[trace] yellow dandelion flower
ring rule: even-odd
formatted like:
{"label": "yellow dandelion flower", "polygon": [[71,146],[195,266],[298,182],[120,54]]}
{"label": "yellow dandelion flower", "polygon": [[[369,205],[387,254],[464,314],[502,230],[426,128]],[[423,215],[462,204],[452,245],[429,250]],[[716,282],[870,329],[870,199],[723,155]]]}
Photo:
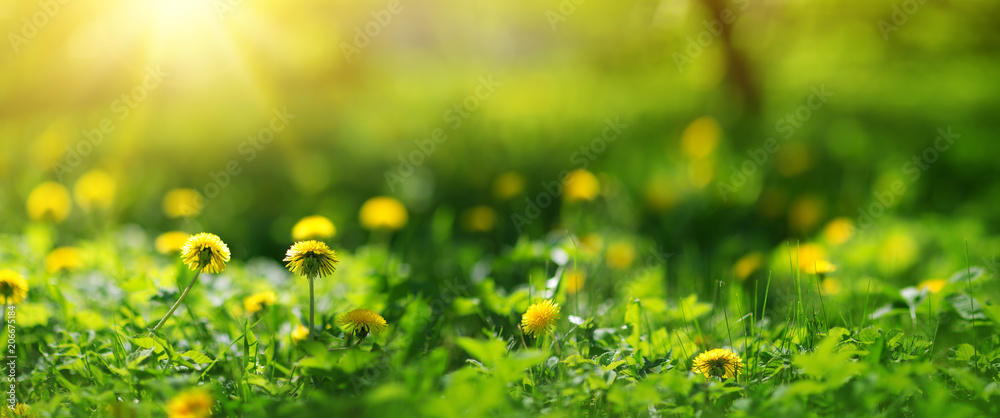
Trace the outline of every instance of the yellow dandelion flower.
{"label": "yellow dandelion flower", "polygon": [[83,266],[83,261],[80,255],[79,250],[73,247],[61,247],[51,251],[45,258],[45,262],[46,270],[50,273],[56,273],[62,271],[75,271]]}
{"label": "yellow dandelion flower", "polygon": [[298,343],[308,338],[310,333],[309,329],[301,324],[297,324],[295,328],[291,331],[291,336],[293,343]]}
{"label": "yellow dandelion flower", "polygon": [[162,254],[175,254],[180,252],[185,244],[191,236],[190,234],[180,231],[173,231],[160,234],[155,241],[155,247],[158,252]]}
{"label": "yellow dandelion flower", "polygon": [[110,175],[103,171],[97,170],[93,170],[80,177],[75,184],[74,189],[74,196],[78,204],[84,211],[99,210],[106,210],[110,208],[115,197],[116,191],[116,184],[114,179]]}
{"label": "yellow dandelion flower", "polygon": [[464,229],[470,232],[487,232],[492,230],[496,222],[496,213],[490,206],[476,206],[465,211],[462,216],[462,224]]}
{"label": "yellow dandelion flower", "polygon": [[586,276],[584,272],[580,271],[569,271],[564,275],[563,279],[565,283],[567,293],[574,294],[582,290],[584,285],[586,281]]}
{"label": "yellow dandelion flower", "polygon": [[169,418],[204,418],[212,416],[212,408],[214,401],[210,392],[204,389],[190,389],[182,392],[169,401],[167,408],[167,413]]}
{"label": "yellow dandelion flower", "polygon": [[818,244],[812,243],[805,243],[807,244],[796,245],[792,245],[789,251],[793,260],[797,260],[800,270],[808,272],[814,272],[816,263],[821,260],[825,260],[827,256],[826,250]]}
{"label": "yellow dandelion flower", "polygon": [[27,211],[30,218],[34,220],[38,220],[60,222],[67,218],[71,210],[71,200],[68,190],[62,185],[58,183],[49,181],[41,184],[34,188],[29,195],[27,201]]}
{"label": "yellow dandelion flower", "polygon": [[191,270],[198,271],[205,273],[219,273],[225,270],[226,263],[230,261],[230,251],[225,243],[217,236],[213,234],[204,232],[195,235],[189,238],[181,249],[181,257],[183,261]]}
{"label": "yellow dandelion flower", "polygon": [[617,269],[626,269],[632,265],[637,255],[634,245],[627,241],[619,241],[609,244],[605,255],[606,263],[609,267]]}
{"label": "yellow dandelion flower", "polygon": [[328,239],[333,237],[336,233],[335,225],[326,217],[318,215],[304,217],[293,226],[292,233],[293,240],[300,241],[314,239]]}
{"label": "yellow dandelion flower", "polygon": [[747,254],[737,260],[733,267],[733,274],[738,280],[743,281],[756,271],[763,265],[764,257],[760,252],[753,252],[748,254]]}
{"label": "yellow dandelion flower", "polygon": [[29,287],[27,282],[23,276],[12,270],[6,269],[0,271],[0,299],[4,304],[11,305],[16,305],[22,302],[26,299]]}
{"label": "yellow dandelion flower", "polygon": [[341,326],[347,332],[363,338],[370,333],[375,334],[381,334],[387,330],[387,323],[385,319],[376,312],[366,309],[355,309],[344,314],[337,319],[337,324]]}
{"label": "yellow dandelion flower", "polygon": [[566,201],[590,201],[596,198],[600,191],[600,183],[597,177],[589,171],[582,169],[578,169],[567,174],[563,181],[563,196]]}
{"label": "yellow dandelion flower", "polygon": [[645,199],[647,206],[655,211],[660,212],[665,211],[675,206],[678,200],[676,188],[672,179],[666,175],[659,175],[650,178],[645,187],[644,191]]}
{"label": "yellow dandelion flower", "polygon": [[286,266],[293,274],[311,278],[330,276],[335,271],[337,262],[336,253],[328,247],[325,243],[313,240],[296,242],[286,251],[286,257],[282,260],[288,262]]}
{"label": "yellow dandelion flower", "polygon": [[921,289],[927,289],[931,293],[937,293],[941,291],[948,282],[943,279],[928,279],[930,280],[925,280],[919,283],[918,288]]}
{"label": "yellow dandelion flower", "polygon": [[836,295],[841,293],[843,289],[843,286],[840,280],[835,278],[824,278],[821,283],[821,293],[828,295]]}
{"label": "yellow dandelion flower", "polygon": [[272,291],[266,291],[253,294],[244,298],[244,308],[247,313],[252,314],[263,310],[275,304],[277,300],[277,295]]}
{"label": "yellow dandelion flower", "polygon": [[169,191],[164,197],[162,203],[162,208],[166,216],[170,218],[189,217],[197,216],[202,210],[204,205],[204,201],[201,195],[195,190],[187,188],[180,188]]}
{"label": "yellow dandelion flower", "polygon": [[697,159],[705,157],[713,153],[720,141],[721,135],[721,129],[717,121],[711,117],[705,116],[694,120],[686,127],[681,136],[681,149],[685,156],[692,159]]}
{"label": "yellow dandelion flower", "polygon": [[802,233],[810,231],[820,221],[823,216],[824,212],[823,202],[817,196],[803,196],[794,201],[789,209],[789,215],[788,222],[793,231],[797,233]]}
{"label": "yellow dandelion flower", "polygon": [[17,403],[12,409],[6,402],[0,409],[0,418],[32,418],[37,416],[31,410],[29,405],[22,403]]}
{"label": "yellow dandelion flower", "polygon": [[588,255],[596,255],[603,249],[604,245],[603,238],[597,234],[591,233],[585,235],[580,238],[580,251]]}
{"label": "yellow dandelion flower", "polygon": [[824,228],[822,233],[825,240],[835,246],[840,245],[848,241],[853,236],[855,229],[854,222],[848,218],[842,217],[831,220]]}
{"label": "yellow dandelion flower", "polygon": [[494,180],[493,187],[493,194],[496,199],[500,201],[506,201],[522,193],[525,186],[525,179],[520,173],[510,171],[512,172],[506,172],[500,175]]}
{"label": "yellow dandelion flower", "polygon": [[822,275],[827,274],[833,272],[837,270],[836,266],[827,260],[823,259],[813,261],[815,262],[811,265],[805,266],[805,271],[810,274],[817,274]]}
{"label": "yellow dandelion flower", "polygon": [[727,349],[714,349],[702,353],[696,357],[693,363],[694,371],[708,377],[719,377],[725,379],[734,378],[742,372],[743,365],[742,360],[738,355]]}
{"label": "yellow dandelion flower", "polygon": [[531,305],[527,310],[522,317],[521,325],[522,329],[526,334],[538,336],[546,334],[552,331],[560,317],[560,306],[549,298]]}
{"label": "yellow dandelion flower", "polygon": [[361,208],[359,216],[361,225],[367,229],[374,230],[382,229],[387,230],[397,230],[403,227],[407,223],[408,217],[407,212],[402,203],[397,200],[390,197],[381,196],[372,198],[365,202]]}

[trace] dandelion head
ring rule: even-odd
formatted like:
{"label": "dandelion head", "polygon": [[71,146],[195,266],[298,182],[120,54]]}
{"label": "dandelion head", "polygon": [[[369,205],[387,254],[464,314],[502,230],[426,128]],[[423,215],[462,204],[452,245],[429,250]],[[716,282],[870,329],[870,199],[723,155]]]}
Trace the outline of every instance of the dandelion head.
{"label": "dandelion head", "polygon": [[253,294],[244,298],[244,308],[246,312],[251,314],[262,311],[268,307],[273,306],[277,300],[277,295],[272,291],[266,291]]}
{"label": "dandelion head", "polygon": [[219,273],[225,270],[226,264],[230,259],[230,251],[225,243],[216,235],[203,232],[190,237],[185,243],[181,250],[181,257],[183,261],[191,270],[198,271],[205,273]]}
{"label": "dandelion head", "polygon": [[919,283],[918,286],[919,289],[927,289],[931,293],[937,293],[941,291],[945,286],[948,283],[947,280],[941,279],[928,279],[930,280],[925,280]]}
{"label": "dandelion head", "polygon": [[407,223],[408,217],[407,212],[402,203],[395,199],[390,197],[381,196],[372,198],[365,202],[361,208],[359,216],[361,225],[367,229],[372,230],[397,230],[403,227]]}
{"label": "dandelion head", "polygon": [[214,401],[210,392],[204,389],[191,389],[182,392],[170,400],[167,406],[167,415],[171,418],[206,418],[211,416]]}
{"label": "dandelion head", "polygon": [[178,188],[170,191],[163,197],[162,208],[165,215],[170,218],[191,217],[197,216],[202,210],[204,205],[204,201],[202,197],[197,191],[187,188]]}
{"label": "dandelion head", "polygon": [[573,270],[566,273],[563,278],[565,282],[565,288],[567,292],[571,294],[575,294],[581,290],[582,290],[586,280],[585,272]]}
{"label": "dandelion head", "polygon": [[191,235],[185,232],[179,231],[173,231],[160,234],[155,241],[155,247],[158,252],[162,254],[175,254],[180,252]]}
{"label": "dandelion head", "polygon": [[569,173],[565,178],[563,182],[564,189],[563,194],[564,199],[568,201],[590,201],[596,198],[600,191],[600,183],[597,177],[589,171],[582,169],[578,169]]}
{"label": "dandelion head", "polygon": [[684,130],[681,136],[681,150],[685,156],[691,159],[698,159],[708,156],[714,152],[720,142],[722,130],[720,126],[716,120],[709,116],[704,116],[696,119],[689,124]]}
{"label": "dandelion head", "polygon": [[843,289],[843,284],[839,279],[835,278],[824,278],[821,283],[820,289],[823,294],[828,295],[836,295],[841,293]]}
{"label": "dandelion head", "polygon": [[745,281],[748,277],[756,271],[763,265],[764,259],[763,254],[759,252],[754,252],[747,254],[737,260],[733,267],[733,273],[736,278],[741,281]]}
{"label": "dandelion head", "polygon": [[287,262],[286,267],[294,274],[304,276],[311,279],[318,277],[323,277],[331,275],[336,269],[337,260],[336,253],[332,250],[323,242],[311,240],[296,242],[286,251],[286,257],[282,260]]}
{"label": "dandelion head", "polygon": [[30,218],[34,220],[60,222],[67,218],[71,209],[71,200],[68,190],[62,184],[50,181],[41,184],[34,188],[28,197],[27,204],[27,211]]}
{"label": "dandelion head", "polygon": [[318,215],[304,217],[293,226],[292,233],[292,238],[297,241],[316,239],[325,239],[332,238],[336,233],[336,229],[333,223],[326,217]]}
{"label": "dandelion head", "polygon": [[73,247],[61,247],[53,250],[46,256],[45,261],[46,270],[50,273],[57,273],[63,271],[67,271],[71,272],[77,270],[83,266],[82,258],[78,249]]}
{"label": "dandelion head", "polygon": [[26,299],[29,288],[27,282],[23,276],[12,270],[6,269],[0,271],[0,299],[4,304],[11,305],[16,305],[22,302]]}
{"label": "dandelion head", "polygon": [[635,247],[629,241],[617,241],[608,245],[605,257],[606,259],[606,263],[609,267],[617,269],[626,269],[632,265],[637,255]]}
{"label": "dandelion head", "polygon": [[337,319],[337,323],[347,332],[357,336],[363,338],[369,334],[381,334],[387,330],[387,322],[382,316],[372,310],[364,309],[355,309],[344,314]]}
{"label": "dandelion head", "polygon": [[490,206],[476,206],[465,211],[462,216],[462,225],[464,229],[470,232],[488,232],[492,230],[496,223],[496,213]]}
{"label": "dandelion head", "polygon": [[693,363],[695,373],[700,373],[708,377],[717,377],[725,379],[733,378],[737,376],[741,373],[743,366],[742,360],[738,355],[727,349],[714,349],[702,353],[696,357]]}
{"label": "dandelion head", "polygon": [[853,235],[856,228],[853,222],[849,218],[841,217],[831,221],[823,228],[823,237],[833,245],[840,245],[848,241]]}
{"label": "dandelion head", "polygon": [[92,210],[106,210],[110,208],[114,200],[116,192],[116,185],[115,181],[108,173],[98,170],[94,170],[88,172],[79,178],[75,184],[73,191],[76,201],[83,210],[88,212]]}
{"label": "dandelion head", "polygon": [[291,333],[291,338],[294,343],[298,343],[308,338],[310,332],[308,328],[307,328],[301,324],[297,324]]}
{"label": "dandelion head", "polygon": [[511,171],[500,174],[494,181],[493,186],[493,196],[499,201],[506,201],[522,193],[525,186],[525,180],[523,176],[516,172]]}
{"label": "dandelion head", "polygon": [[546,334],[552,331],[560,317],[560,307],[550,299],[546,299],[531,305],[522,316],[521,327],[526,334],[538,336]]}

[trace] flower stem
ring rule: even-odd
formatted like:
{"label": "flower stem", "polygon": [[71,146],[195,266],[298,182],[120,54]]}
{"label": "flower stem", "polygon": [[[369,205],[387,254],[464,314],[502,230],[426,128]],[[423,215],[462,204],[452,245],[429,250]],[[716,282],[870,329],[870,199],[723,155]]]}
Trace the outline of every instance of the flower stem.
{"label": "flower stem", "polygon": [[179,298],[166,314],[157,324],[152,330],[152,333],[155,333],[172,315],[177,308],[183,301],[190,290],[197,281],[200,275],[200,270],[199,270],[188,285],[184,290]]}
{"label": "flower stem", "polygon": [[309,279],[310,311],[309,324],[309,333],[310,339],[314,339],[314,305],[315,307],[314,298],[314,280],[311,276]]}

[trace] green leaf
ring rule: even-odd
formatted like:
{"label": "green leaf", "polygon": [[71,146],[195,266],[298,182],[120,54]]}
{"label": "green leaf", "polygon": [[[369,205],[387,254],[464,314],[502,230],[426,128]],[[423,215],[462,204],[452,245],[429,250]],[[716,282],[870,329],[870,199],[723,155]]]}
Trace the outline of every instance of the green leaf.
{"label": "green leaf", "polygon": [[180,354],[180,356],[189,359],[194,362],[198,364],[207,364],[212,362],[213,360],[203,353],[198,351],[190,350]]}

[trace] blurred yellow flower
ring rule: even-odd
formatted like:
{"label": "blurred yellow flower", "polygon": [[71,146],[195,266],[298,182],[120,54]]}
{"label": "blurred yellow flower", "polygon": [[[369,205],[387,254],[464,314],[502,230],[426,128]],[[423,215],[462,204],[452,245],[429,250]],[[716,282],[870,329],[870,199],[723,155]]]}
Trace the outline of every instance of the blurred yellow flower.
{"label": "blurred yellow flower", "polygon": [[306,327],[301,324],[297,324],[291,333],[292,342],[298,344],[301,341],[305,340],[309,337],[310,331]]}
{"label": "blurred yellow flower", "polygon": [[674,185],[670,178],[664,175],[660,175],[652,178],[647,182],[644,192],[645,196],[645,200],[649,208],[655,211],[665,211],[675,206],[678,199]]}
{"label": "blurred yellow flower", "polygon": [[335,252],[328,247],[325,243],[313,240],[295,242],[286,253],[286,257],[282,260],[288,262],[286,266],[293,274],[303,276],[309,279],[328,276],[335,272],[338,261]]}
{"label": "blurred yellow flower", "polygon": [[490,206],[481,205],[466,210],[462,216],[462,224],[465,230],[472,232],[486,232],[490,231],[494,228],[496,221],[496,213]]}
{"label": "blurred yellow flower", "polygon": [[304,217],[293,226],[292,233],[293,240],[298,241],[314,239],[325,239],[332,238],[336,233],[336,229],[333,223],[326,217],[318,215]]}
{"label": "blurred yellow flower", "polygon": [[525,186],[525,179],[521,174],[512,171],[503,173],[494,180],[493,187],[493,194],[496,199],[500,201],[506,201],[522,193]]}
{"label": "blurred yellow flower", "polygon": [[116,184],[114,179],[110,175],[103,171],[97,170],[92,170],[79,178],[75,184],[74,189],[74,195],[77,202],[84,211],[99,210],[106,210],[110,208],[114,200],[116,192]]}
{"label": "blurred yellow flower", "polygon": [[249,314],[255,313],[263,310],[273,305],[277,300],[277,295],[272,291],[264,291],[247,296],[244,300],[244,309]]}
{"label": "blurred yellow flower", "polygon": [[742,359],[732,351],[725,349],[714,349],[702,353],[697,356],[693,362],[694,371],[708,377],[717,377],[725,379],[734,378],[738,376],[742,371],[743,365]]}
{"label": "blurred yellow flower", "polygon": [[805,266],[805,271],[810,274],[817,274],[822,275],[830,273],[836,271],[836,266],[827,260],[824,259],[814,260],[813,264]]}
{"label": "blurred yellow flower", "polygon": [[928,279],[930,280],[925,280],[919,283],[918,288],[921,289],[927,289],[931,293],[937,293],[941,291],[945,286],[948,283],[947,280],[941,279]]}
{"label": "blurred yellow flower", "polygon": [[190,237],[183,246],[181,252],[182,261],[192,270],[206,273],[219,273],[225,270],[226,262],[230,262],[230,251],[225,243],[216,235],[203,232]]}
{"label": "blurred yellow flower", "polygon": [[565,288],[568,294],[574,294],[582,290],[586,282],[586,276],[584,272],[575,270],[571,271],[567,271],[562,278],[565,282]]}
{"label": "blurred yellow flower", "polygon": [[906,232],[902,230],[896,230],[886,236],[885,240],[880,244],[878,252],[879,256],[878,263],[880,270],[887,273],[901,271],[910,268],[916,261],[919,254],[919,247],[917,242]]}
{"label": "blurred yellow flower", "polygon": [[789,248],[791,259],[797,262],[801,271],[812,272],[815,270],[815,263],[821,260],[825,260],[827,256],[826,250],[818,244],[814,243],[805,243],[797,246],[793,245]]}
{"label": "blurred yellow flower", "polygon": [[155,241],[155,247],[158,252],[162,254],[172,254],[179,253],[191,235],[185,232],[179,231],[171,231],[159,235]]}
{"label": "blurred yellow flower", "polygon": [[610,267],[616,269],[626,269],[632,265],[637,255],[635,247],[631,242],[622,240],[614,242],[608,245],[605,256],[606,264]]}
{"label": "blurred yellow flower", "polygon": [[564,189],[563,194],[564,199],[568,201],[590,201],[597,197],[600,191],[600,183],[596,176],[587,170],[582,169],[578,169],[569,173],[565,178],[563,182]]}
{"label": "blurred yellow flower", "polygon": [[853,221],[845,217],[841,217],[832,220],[823,228],[823,236],[827,241],[833,245],[840,245],[848,241],[853,235],[855,228]]}
{"label": "blurred yellow flower", "polygon": [[381,196],[372,198],[365,202],[361,208],[360,213],[360,222],[363,227],[370,230],[376,230],[380,229],[389,230],[397,230],[403,227],[407,223],[408,217],[406,209],[400,201],[390,197]]}
{"label": "blurred yellow flower", "polygon": [[169,418],[206,418],[212,416],[212,408],[214,401],[210,392],[204,389],[199,388],[197,389],[190,389],[182,392],[169,401],[167,408],[167,413]]}
{"label": "blurred yellow flower", "polygon": [[721,129],[717,121],[711,117],[705,116],[694,120],[685,128],[681,136],[681,149],[684,155],[692,159],[697,159],[705,157],[711,154],[717,147],[720,141],[721,135]]}
{"label": "blurred yellow flower", "polygon": [[804,233],[810,231],[821,219],[824,213],[823,203],[817,196],[803,196],[794,201],[789,210],[789,225],[794,233]]}
{"label": "blurred yellow flower", "polygon": [[203,208],[204,202],[202,197],[197,191],[187,188],[178,188],[170,191],[163,197],[162,207],[165,215],[170,218],[189,217],[197,216]]}
{"label": "blurred yellow flower", "polygon": [[83,266],[83,261],[80,255],[79,250],[73,247],[61,247],[53,250],[46,256],[45,261],[46,270],[50,273],[56,273],[62,271],[67,271],[71,272],[77,270]]}
{"label": "blurred yellow flower", "polygon": [[839,279],[833,278],[824,278],[821,283],[821,293],[828,295],[836,295],[841,293],[843,288],[842,284]]}
{"label": "blurred yellow flower", "polygon": [[23,276],[12,270],[6,269],[0,271],[0,297],[6,305],[16,305],[22,302],[26,299],[29,288],[27,282]]}
{"label": "blurred yellow flower", "polygon": [[714,179],[715,173],[715,162],[710,158],[706,158],[704,159],[699,159],[691,162],[688,167],[688,172],[691,185],[697,189],[701,189],[708,185]]}
{"label": "blurred yellow flower", "polygon": [[387,330],[387,323],[385,319],[376,312],[366,309],[354,309],[337,318],[336,322],[348,333],[358,336],[362,339],[370,333],[377,334],[381,334]]}
{"label": "blurred yellow flower", "polygon": [[537,336],[543,335],[552,331],[560,317],[560,306],[549,298],[531,305],[522,317],[521,326],[524,333]]}
{"label": "blurred yellow flower", "polygon": [[0,418],[35,418],[37,415],[33,413],[29,405],[22,403],[18,403],[11,409],[9,405],[6,401],[0,409]]}
{"label": "blurred yellow flower", "polygon": [[585,235],[580,238],[580,251],[588,255],[595,255],[600,252],[603,248],[603,240],[600,235],[594,233],[590,233]]}
{"label": "blurred yellow flower", "polygon": [[57,223],[66,219],[71,211],[71,200],[68,190],[62,185],[58,183],[49,181],[41,184],[34,188],[29,195],[27,201],[27,211],[30,218],[36,220],[52,221]]}
{"label": "blurred yellow flower", "polygon": [[738,280],[743,281],[760,268],[763,264],[764,258],[762,253],[758,252],[751,252],[738,259],[733,266],[733,274]]}

